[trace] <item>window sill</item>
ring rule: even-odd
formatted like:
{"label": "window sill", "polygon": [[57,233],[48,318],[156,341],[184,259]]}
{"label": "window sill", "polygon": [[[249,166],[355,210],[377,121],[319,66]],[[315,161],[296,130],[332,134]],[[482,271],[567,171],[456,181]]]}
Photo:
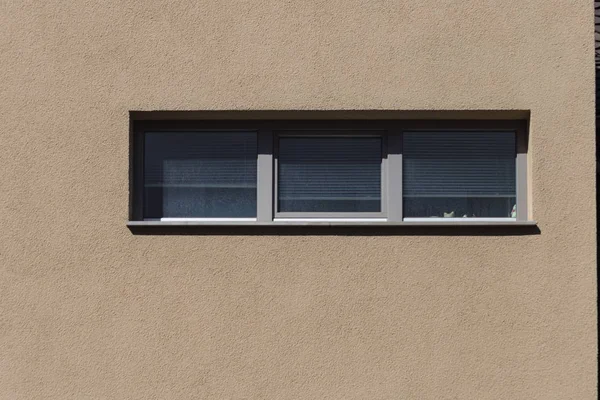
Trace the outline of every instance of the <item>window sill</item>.
{"label": "window sill", "polygon": [[127,226],[131,228],[172,227],[203,227],[242,226],[265,227],[307,226],[311,227],[324,227],[328,226],[335,227],[415,227],[466,227],[470,226],[489,227],[530,227],[538,225],[536,221],[511,221],[501,220],[495,221],[489,220],[479,221],[474,219],[461,221],[442,221],[438,220],[432,221],[408,221],[394,222],[378,220],[369,221],[365,220],[293,220],[287,219],[283,221],[276,220],[267,222],[240,220],[208,220],[200,221],[196,220],[188,221],[181,220],[177,221],[128,221]]}

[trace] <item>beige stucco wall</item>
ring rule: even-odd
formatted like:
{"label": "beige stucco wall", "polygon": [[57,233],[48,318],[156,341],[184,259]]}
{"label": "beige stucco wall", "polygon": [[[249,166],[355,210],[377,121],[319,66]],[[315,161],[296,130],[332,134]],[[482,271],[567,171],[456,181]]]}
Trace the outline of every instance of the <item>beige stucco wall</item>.
{"label": "beige stucco wall", "polygon": [[[0,399],[596,399],[596,253],[595,238],[593,4],[587,0],[460,0],[154,1],[0,1],[0,380]],[[245,235],[234,231],[227,235],[141,236],[128,231],[129,112],[156,110],[531,110],[531,210],[540,234],[415,235],[406,230],[392,235]]]}

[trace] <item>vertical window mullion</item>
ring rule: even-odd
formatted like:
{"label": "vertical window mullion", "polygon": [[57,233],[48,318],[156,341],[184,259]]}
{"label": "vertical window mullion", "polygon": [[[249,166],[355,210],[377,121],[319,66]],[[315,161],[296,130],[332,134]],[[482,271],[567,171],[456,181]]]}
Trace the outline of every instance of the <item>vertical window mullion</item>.
{"label": "vertical window mullion", "polygon": [[528,220],[528,183],[527,146],[528,140],[526,134],[526,129],[521,128],[516,131],[516,178],[516,193],[517,213],[516,217],[517,221],[524,221]]}
{"label": "vertical window mullion", "polygon": [[388,143],[387,142],[387,132],[381,135],[381,172],[380,176],[381,184],[381,212],[387,216],[388,208],[388,202],[389,184],[388,180],[389,170],[387,152]]}
{"label": "vertical window mullion", "polygon": [[402,192],[403,184],[402,175],[403,177],[402,142],[402,134],[401,130],[393,130],[388,133],[387,140],[387,209],[388,221],[395,222],[399,222],[403,220],[403,196]]}
{"label": "vertical window mullion", "polygon": [[260,130],[258,133],[257,181],[257,221],[262,222],[269,222],[273,220],[274,211],[273,210],[274,177],[273,158],[273,132],[270,130]]}

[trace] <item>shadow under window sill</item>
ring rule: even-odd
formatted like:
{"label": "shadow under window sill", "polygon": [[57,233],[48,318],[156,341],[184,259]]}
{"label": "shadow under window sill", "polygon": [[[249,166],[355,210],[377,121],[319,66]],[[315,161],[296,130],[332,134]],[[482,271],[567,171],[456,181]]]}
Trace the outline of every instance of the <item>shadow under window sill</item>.
{"label": "shadow under window sill", "polygon": [[536,235],[541,233],[536,221],[478,221],[474,220],[464,221],[403,221],[399,222],[377,221],[299,221],[270,221],[266,222],[252,221],[130,221],[126,224],[132,233],[138,235],[236,235],[279,236],[283,235],[296,236],[324,235],[331,236],[511,236]]}

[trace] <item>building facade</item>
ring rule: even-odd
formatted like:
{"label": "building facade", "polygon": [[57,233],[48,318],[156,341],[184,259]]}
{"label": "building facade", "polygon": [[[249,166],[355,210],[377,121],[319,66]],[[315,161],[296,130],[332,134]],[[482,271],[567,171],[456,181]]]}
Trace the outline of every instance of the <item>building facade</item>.
{"label": "building facade", "polygon": [[0,176],[0,355],[0,399],[596,399],[597,368],[594,9],[589,1],[356,1],[352,0],[172,2],[87,1],[3,2],[0,6],[0,111],[3,172]]}

